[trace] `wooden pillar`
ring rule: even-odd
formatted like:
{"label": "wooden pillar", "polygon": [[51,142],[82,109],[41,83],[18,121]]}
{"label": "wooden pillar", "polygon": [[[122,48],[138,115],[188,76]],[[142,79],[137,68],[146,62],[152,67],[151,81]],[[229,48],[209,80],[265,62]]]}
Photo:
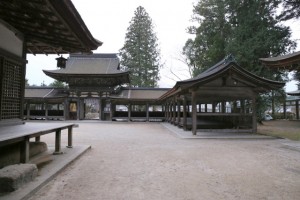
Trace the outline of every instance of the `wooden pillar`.
{"label": "wooden pillar", "polygon": [[177,99],[177,124],[179,127],[180,124],[181,115],[180,117],[181,114],[181,110],[180,109],[181,105],[179,97]]}
{"label": "wooden pillar", "polygon": [[48,120],[48,103],[46,101],[45,106],[45,119]]}
{"label": "wooden pillar", "polygon": [[77,120],[80,120],[80,97],[78,97],[77,100],[77,108],[76,112],[77,116]]}
{"label": "wooden pillar", "polygon": [[221,107],[222,109],[222,113],[226,113],[226,102],[222,101],[222,106]]}
{"label": "wooden pillar", "polygon": [[165,115],[164,114],[165,117],[166,122],[167,121],[168,115],[168,104],[169,103],[165,102],[165,107],[164,111]]}
{"label": "wooden pillar", "polygon": [[167,117],[166,119],[169,123],[170,121],[170,102],[168,102],[167,105],[166,109]]}
{"label": "wooden pillar", "polygon": [[256,102],[256,96],[253,96],[252,99],[252,127],[253,133],[256,133],[257,131],[257,122],[256,109],[257,109]]}
{"label": "wooden pillar", "polygon": [[146,121],[149,121],[149,103],[147,103],[146,106]]}
{"label": "wooden pillar", "polygon": [[26,112],[27,120],[31,119],[30,118],[30,101],[28,101],[26,105]]}
{"label": "wooden pillar", "polygon": [[168,107],[168,122],[171,122],[172,115],[172,111],[171,113],[172,109],[172,104],[173,103],[169,102]]}
{"label": "wooden pillar", "polygon": [[196,96],[196,92],[194,91],[192,91],[192,134],[195,135],[196,135],[197,129],[197,109]]}
{"label": "wooden pillar", "polygon": [[245,106],[245,100],[241,100],[241,113],[246,113]]}
{"label": "wooden pillar", "polygon": [[64,100],[64,111],[63,109],[64,115],[64,120],[70,119],[69,118],[69,102],[67,98]]}
{"label": "wooden pillar", "polygon": [[187,103],[186,96],[184,96],[183,99],[183,129],[186,130],[187,130]]}
{"label": "wooden pillar", "polygon": [[99,99],[99,120],[102,120],[103,119],[102,115],[103,117],[103,112],[102,97],[101,98],[102,93],[100,92],[98,93]]}
{"label": "wooden pillar", "polygon": [[110,103],[110,115],[111,121],[113,119],[114,115],[114,106],[112,100]]}
{"label": "wooden pillar", "polygon": [[61,151],[61,129],[57,129],[59,130],[56,130],[55,137],[55,150],[53,154],[56,155],[64,153],[62,152]]}
{"label": "wooden pillar", "polygon": [[216,103],[214,101],[212,104],[212,112],[215,113],[216,111]]}
{"label": "wooden pillar", "polygon": [[131,103],[128,103],[128,121],[131,121],[131,114],[132,110]]}
{"label": "wooden pillar", "polygon": [[27,136],[26,135],[23,141],[21,141],[20,146],[20,163],[28,163],[29,159],[29,137]]}
{"label": "wooden pillar", "polygon": [[299,119],[299,100],[296,100],[295,104],[296,108],[296,119],[300,120]]}
{"label": "wooden pillar", "polygon": [[35,142],[40,142],[40,136],[36,136],[38,137],[35,137]]}
{"label": "wooden pillar", "polygon": [[173,104],[173,112],[172,123],[175,124],[176,118],[176,101],[174,97]]}
{"label": "wooden pillar", "polygon": [[283,109],[284,119],[287,119],[286,110],[286,100],[284,100],[283,105]]}
{"label": "wooden pillar", "polygon": [[68,143],[67,148],[72,148],[73,146],[72,145],[72,141],[73,127],[71,126],[72,127],[68,127]]}

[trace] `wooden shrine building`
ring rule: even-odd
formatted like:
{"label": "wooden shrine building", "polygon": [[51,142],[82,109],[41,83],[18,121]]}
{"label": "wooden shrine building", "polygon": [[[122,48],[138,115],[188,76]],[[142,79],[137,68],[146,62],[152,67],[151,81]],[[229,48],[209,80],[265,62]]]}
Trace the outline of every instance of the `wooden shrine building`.
{"label": "wooden shrine building", "polygon": [[237,64],[231,56],[229,56],[196,77],[186,80],[177,82],[174,87],[159,99],[165,102],[166,120],[175,125],[181,126],[184,130],[191,129],[195,135],[198,129],[206,130],[221,129],[228,129],[239,132],[243,131],[252,132],[257,132],[256,111],[256,99],[258,94],[283,87],[284,83],[265,79],[257,76],[247,71]]}
{"label": "wooden shrine building", "polygon": [[159,97],[166,93],[170,88],[121,88],[120,91],[115,94],[110,96],[111,108],[111,119],[114,120],[140,121],[164,121],[165,117],[163,102],[159,101]]}
{"label": "wooden shrine building", "polygon": [[261,58],[259,59],[264,66],[270,69],[277,69],[291,71],[295,70],[299,71],[300,69],[300,51],[299,51],[297,52],[296,52],[285,55],[275,57],[265,58]]}
{"label": "wooden shrine building", "polygon": [[66,106],[67,104],[66,100],[69,95],[68,89],[59,88],[45,87],[29,87],[25,89],[24,108],[24,119],[35,119],[66,120],[66,114],[65,110],[67,110]]}
{"label": "wooden shrine building", "polygon": [[80,120],[85,118],[85,104],[88,102],[93,102],[98,105],[99,115],[99,119],[102,120],[109,119],[110,115],[110,107],[109,96],[117,91],[117,88],[124,84],[129,83],[129,71],[120,71],[120,65],[119,60],[116,54],[93,54],[89,55],[75,54],[71,54],[66,63],[66,68],[55,70],[44,70],[45,74],[59,81],[65,82],[69,85],[68,93],[68,97],[65,102],[65,119],[76,119]]}
{"label": "wooden shrine building", "polygon": [[9,124],[13,125],[22,123],[25,77],[26,53],[35,54],[58,54],[84,52],[89,53],[93,50],[97,49],[102,43],[94,38],[84,23],[76,9],[70,0],[45,0],[35,1],[31,0],[23,1],[0,0],[0,5],[0,98],[0,126]]}
{"label": "wooden shrine building", "polygon": [[[296,52],[285,55],[275,57],[265,58],[260,58],[260,60],[263,65],[271,70],[295,71],[300,71],[300,51]],[[298,83],[298,90],[294,91],[287,92],[287,94],[292,98],[288,98],[285,103],[284,101],[283,109],[284,115],[286,119],[286,107],[289,106],[294,106],[295,108],[296,119],[300,119],[299,107],[300,103],[300,83]]]}

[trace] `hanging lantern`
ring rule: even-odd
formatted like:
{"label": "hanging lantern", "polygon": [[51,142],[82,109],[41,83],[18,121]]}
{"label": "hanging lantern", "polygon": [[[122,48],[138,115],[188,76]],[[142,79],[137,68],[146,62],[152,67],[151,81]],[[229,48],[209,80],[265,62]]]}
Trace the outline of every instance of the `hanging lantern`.
{"label": "hanging lantern", "polygon": [[67,59],[61,56],[61,57],[56,58],[57,62],[57,67],[59,68],[63,68],[63,70],[66,66]]}

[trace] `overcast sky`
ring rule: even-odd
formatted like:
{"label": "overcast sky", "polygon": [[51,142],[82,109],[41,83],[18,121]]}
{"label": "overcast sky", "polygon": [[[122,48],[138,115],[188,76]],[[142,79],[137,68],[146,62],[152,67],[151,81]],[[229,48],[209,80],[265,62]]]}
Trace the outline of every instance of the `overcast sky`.
{"label": "overcast sky", "polygon": [[[146,10],[151,18],[154,25],[154,31],[157,35],[162,57],[161,61],[164,63],[164,68],[160,72],[161,79],[159,83],[160,87],[172,87],[175,83],[176,77],[172,75],[171,71],[175,72],[182,79],[186,79],[188,75],[186,66],[178,60],[183,46],[187,39],[193,36],[186,33],[186,28],[192,24],[191,20],[193,5],[197,0],[120,0],[98,1],[100,0],[72,0],[73,3],[90,31],[95,38],[103,42],[103,45],[98,48],[94,53],[118,53],[124,44],[125,35],[131,19],[134,15],[134,12],[138,6],[143,6]],[[27,55],[28,60],[26,77],[29,81],[29,84],[41,85],[42,83],[48,84],[55,81],[43,74],[42,69],[56,69],[56,59],[57,55],[35,55]],[[294,21],[289,23],[293,29],[293,39],[300,39],[300,30],[299,21]],[[296,86],[292,83],[288,87],[287,91],[296,90]],[[63,56],[68,58],[68,55]],[[300,50],[299,46],[297,49]]]}

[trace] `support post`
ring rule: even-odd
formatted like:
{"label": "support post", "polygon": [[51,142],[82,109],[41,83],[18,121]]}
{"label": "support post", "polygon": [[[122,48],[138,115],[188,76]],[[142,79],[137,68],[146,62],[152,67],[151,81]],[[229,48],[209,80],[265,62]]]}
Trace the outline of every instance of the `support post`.
{"label": "support post", "polygon": [[80,97],[78,97],[77,100],[77,114],[76,112],[77,116],[77,120],[80,120]]}
{"label": "support post", "polygon": [[29,161],[29,138],[27,135],[21,143],[20,146],[20,163],[28,163]]}
{"label": "support post", "polygon": [[48,120],[48,103],[46,101],[45,106],[45,119]]}
{"label": "support post", "polygon": [[179,96],[177,99],[177,124],[179,127],[180,124],[181,115],[180,117],[181,113],[180,107],[181,107]]}
{"label": "support post", "polygon": [[73,126],[69,126],[71,127],[68,127],[68,143],[67,148],[72,148],[73,147],[72,144],[72,138],[73,130]]}
{"label": "support post", "polygon": [[296,119],[300,120],[299,119],[299,100],[296,100],[295,104],[296,103],[295,107],[296,105]]}
{"label": "support post", "polygon": [[38,137],[35,137],[35,142],[40,142],[40,136],[36,136]]}
{"label": "support post", "polygon": [[146,106],[146,121],[149,122],[149,103],[147,103]]}
{"label": "support post", "polygon": [[284,100],[283,105],[283,109],[284,119],[287,119],[286,110],[286,100]]}
{"label": "support post", "polygon": [[187,130],[187,103],[186,96],[184,96],[183,99],[183,129],[186,130]]}
{"label": "support post", "polygon": [[56,130],[55,137],[55,150],[53,154],[55,155],[62,154],[61,149],[61,129],[57,129],[59,130]]}
{"label": "support post", "polygon": [[176,120],[176,101],[174,97],[173,106],[173,112],[172,123],[175,124]]}
{"label": "support post", "polygon": [[99,97],[99,118],[100,122],[103,118],[102,115],[103,117],[103,111],[102,98],[101,97],[102,93],[100,92],[98,93]]}
{"label": "support post", "polygon": [[131,107],[131,103],[129,103],[128,106],[128,121],[131,121],[131,114],[132,108]]}
{"label": "support post", "polygon": [[192,91],[192,134],[195,135],[196,135],[197,129],[197,112],[196,97],[196,92],[194,91]]}
{"label": "support post", "polygon": [[257,123],[256,108],[257,110],[256,101],[256,97],[255,95],[252,99],[252,127],[253,133],[256,133],[257,131]]}
{"label": "support post", "polygon": [[67,98],[64,100],[64,111],[63,109],[64,115],[64,120],[68,120],[70,118],[69,113],[69,102]]}
{"label": "support post", "polygon": [[27,112],[26,111],[27,120],[31,119],[30,118],[30,101],[28,101],[26,105],[26,110]]}

